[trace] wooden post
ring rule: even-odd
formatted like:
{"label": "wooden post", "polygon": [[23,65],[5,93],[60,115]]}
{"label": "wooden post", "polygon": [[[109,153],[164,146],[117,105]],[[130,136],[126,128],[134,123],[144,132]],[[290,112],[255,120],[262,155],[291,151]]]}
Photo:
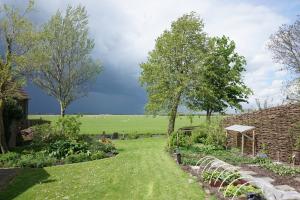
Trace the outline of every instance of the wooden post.
{"label": "wooden post", "polygon": [[255,130],[253,130],[252,139],[252,148],[253,158],[255,155]]}
{"label": "wooden post", "polygon": [[242,136],[242,143],[241,147],[242,155],[244,155],[244,134],[242,133],[241,132]]}
{"label": "wooden post", "polygon": [[228,131],[226,129],[226,151],[228,148]]}

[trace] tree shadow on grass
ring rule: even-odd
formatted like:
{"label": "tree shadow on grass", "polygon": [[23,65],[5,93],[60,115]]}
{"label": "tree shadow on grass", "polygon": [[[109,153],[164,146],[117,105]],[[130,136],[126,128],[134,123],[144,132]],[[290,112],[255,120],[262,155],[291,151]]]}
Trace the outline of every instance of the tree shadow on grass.
{"label": "tree shadow on grass", "polygon": [[45,184],[50,182],[54,182],[55,180],[48,179],[50,175],[42,168],[23,168],[25,169],[20,169],[20,171],[16,177],[4,188],[0,191],[0,199],[10,200],[13,199],[21,194],[30,188],[37,184]]}

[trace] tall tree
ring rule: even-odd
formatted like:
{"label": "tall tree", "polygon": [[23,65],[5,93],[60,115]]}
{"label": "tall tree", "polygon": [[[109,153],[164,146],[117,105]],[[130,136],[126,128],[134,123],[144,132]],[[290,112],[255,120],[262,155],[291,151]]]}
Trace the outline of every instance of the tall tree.
{"label": "tall tree", "polygon": [[49,22],[44,25],[38,47],[36,48],[35,63],[33,69],[32,78],[34,83],[50,95],[56,98],[59,102],[61,115],[64,116],[66,108],[75,100],[87,94],[91,82],[96,79],[101,70],[100,63],[94,61],[91,57],[91,52],[94,47],[94,41],[88,37],[88,18],[87,13],[84,7],[80,6],[73,8],[69,5],[64,16],[59,10],[49,21]]}
{"label": "tall tree", "polygon": [[269,50],[273,53],[273,58],[277,63],[282,64],[289,70],[294,73],[296,76],[295,80],[291,81],[288,87],[290,87],[288,90],[292,88],[292,94],[289,94],[289,96],[293,96],[293,101],[300,101],[299,97],[300,89],[300,51],[300,17],[291,25],[283,24],[276,33],[270,36],[270,41],[268,45]]}
{"label": "tall tree", "polygon": [[228,107],[242,109],[240,103],[245,102],[251,92],[251,90],[243,83],[241,74],[245,69],[246,60],[235,52],[235,43],[224,36],[220,38],[216,37],[210,38],[207,47],[207,53],[205,59],[203,60],[202,77],[201,81],[195,82],[187,99],[186,100],[189,108],[195,110],[206,111],[207,121],[209,121],[213,112],[224,112]]}
{"label": "tall tree", "polygon": [[22,11],[15,7],[10,6],[5,4],[1,6],[0,11],[1,16],[0,25],[0,42],[1,46],[0,65],[0,148],[2,153],[8,152],[8,147],[7,147],[4,129],[3,118],[3,111],[6,98],[16,97],[18,96],[20,87],[24,84],[24,80],[20,74],[21,70],[26,66],[28,54],[34,45],[35,37],[36,35],[34,31],[32,23],[26,18],[27,14],[32,10],[33,6],[33,1],[30,1],[27,8],[23,11]]}
{"label": "tall tree", "polygon": [[206,36],[203,30],[204,25],[201,19],[193,13],[184,15],[172,23],[170,30],[165,30],[162,35],[157,38],[154,50],[149,53],[148,60],[140,65],[142,69],[140,80],[142,85],[145,86],[148,93],[148,102],[146,106],[147,111],[155,114],[161,111],[167,112],[169,116],[168,135],[170,135],[174,130],[174,129],[178,106],[182,103],[185,96],[189,88],[195,80],[201,68],[201,59],[204,55]]}

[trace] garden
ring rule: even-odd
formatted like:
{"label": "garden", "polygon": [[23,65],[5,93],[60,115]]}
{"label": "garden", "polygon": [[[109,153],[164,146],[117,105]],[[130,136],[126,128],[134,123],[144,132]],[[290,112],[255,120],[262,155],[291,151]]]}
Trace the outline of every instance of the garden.
{"label": "garden", "polygon": [[[254,12],[259,7],[259,20],[251,20],[252,10],[248,17],[235,16],[229,18],[234,26],[225,31],[227,24],[223,27],[209,25],[206,30],[207,15],[203,18],[193,11],[184,14],[175,10],[157,18],[146,12],[132,23],[126,20],[126,15],[135,16],[127,2],[124,11],[103,1],[100,7],[106,9],[119,9],[112,15],[104,11],[103,20],[98,17],[91,20],[93,27],[89,26],[90,13],[85,5],[65,5],[62,1],[56,5],[57,11],[51,14],[39,1],[42,16],[35,14],[35,2],[31,0],[20,6],[10,2],[0,4],[0,199],[10,200],[15,199],[104,199],[113,200],[123,199],[136,200],[145,199],[234,200],[291,200],[300,199],[300,97],[299,93],[300,55],[300,17],[292,25],[284,24],[274,33],[260,41],[261,45],[266,45],[273,56],[274,66],[258,71],[263,65],[271,63],[266,52],[243,45],[252,43],[252,24],[246,28],[246,35],[234,35],[232,31],[245,31],[235,25],[240,20],[245,24],[254,22],[261,26],[261,11],[269,11],[262,6],[255,6]],[[272,92],[278,96],[278,88],[273,90],[273,86],[288,80],[287,92],[270,107],[266,98],[263,108],[258,98],[265,97]],[[284,77],[288,73],[276,73],[277,65],[292,73],[292,77]],[[44,102],[42,94],[35,96],[35,90],[52,97]],[[264,80],[256,84],[256,90],[249,86],[252,80]],[[94,1],[91,11],[102,14]],[[153,24],[160,26],[171,22],[168,27],[159,27],[158,32],[154,28]],[[233,126],[251,128],[246,130],[228,129]],[[57,102],[55,109],[48,105],[48,100]],[[95,27],[95,22],[106,24],[100,28],[101,32]],[[113,36],[113,40],[107,40],[107,36]],[[119,20],[123,26],[116,25]],[[237,9],[245,8],[240,4]],[[113,15],[122,13],[117,18]],[[150,33],[143,34],[144,29]],[[118,113],[118,115],[102,113]]]}
{"label": "garden", "polygon": [[[249,195],[260,196],[260,198],[267,194],[265,187],[270,187],[269,184],[272,183],[277,189],[284,185],[293,186],[293,192],[287,195],[293,195],[300,191],[300,183],[297,179],[300,175],[300,167],[288,163],[276,162],[269,157],[265,146],[257,153],[255,157],[251,155],[242,155],[240,149],[236,148],[230,148],[226,146],[226,136],[223,127],[218,123],[209,123],[198,126],[190,132],[179,131],[170,138],[170,153],[177,161],[181,165],[182,169],[195,176],[203,185],[203,187],[207,188],[220,199],[237,197],[242,198],[250,198]],[[267,180],[268,183],[263,182]]]}
{"label": "garden", "polygon": [[21,138],[17,147],[13,148],[8,153],[0,155],[0,167],[42,167],[87,161],[106,158],[116,155],[118,153],[115,147],[109,139],[105,138],[100,138],[100,139],[84,135],[79,135],[81,123],[76,116],[66,116],[66,117],[58,119],[56,123],[48,123],[31,127],[32,131],[31,135],[24,139]]}

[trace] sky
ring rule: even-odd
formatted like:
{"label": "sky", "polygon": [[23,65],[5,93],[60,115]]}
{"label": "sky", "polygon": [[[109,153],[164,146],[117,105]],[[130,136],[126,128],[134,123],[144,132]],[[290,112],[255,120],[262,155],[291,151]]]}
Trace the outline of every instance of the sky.
{"label": "sky", "polygon": [[[249,99],[249,104],[242,105],[245,109],[256,107],[255,99],[262,101],[267,99],[270,105],[276,105],[281,104],[285,97],[283,87],[292,76],[289,72],[285,71],[284,67],[273,62],[272,56],[266,47],[270,35],[278,30],[280,25],[293,23],[300,12],[300,0],[277,1],[257,0],[168,0],[161,1],[157,0],[148,1],[132,0],[52,0],[36,0],[35,11],[30,16],[38,25],[46,22],[59,9],[63,12],[68,5],[76,6],[80,4],[86,7],[89,18],[90,35],[95,41],[95,47],[92,53],[93,58],[100,60],[104,68],[91,89],[88,96],[73,102],[67,110],[67,113],[112,114],[144,114],[144,107],[147,100],[147,94],[138,81],[140,73],[139,64],[146,61],[148,52],[154,48],[156,38],[165,30],[170,28],[171,22],[184,14],[193,11],[200,15],[205,24],[204,31],[211,36],[220,36],[225,35],[236,42],[237,53],[246,57],[247,62],[246,71],[243,75],[244,82],[255,92]],[[46,113],[50,114],[59,113],[59,105],[56,100],[29,82],[25,89],[30,94],[29,113]],[[20,7],[25,7],[24,0],[0,0],[0,3],[14,4]]]}

